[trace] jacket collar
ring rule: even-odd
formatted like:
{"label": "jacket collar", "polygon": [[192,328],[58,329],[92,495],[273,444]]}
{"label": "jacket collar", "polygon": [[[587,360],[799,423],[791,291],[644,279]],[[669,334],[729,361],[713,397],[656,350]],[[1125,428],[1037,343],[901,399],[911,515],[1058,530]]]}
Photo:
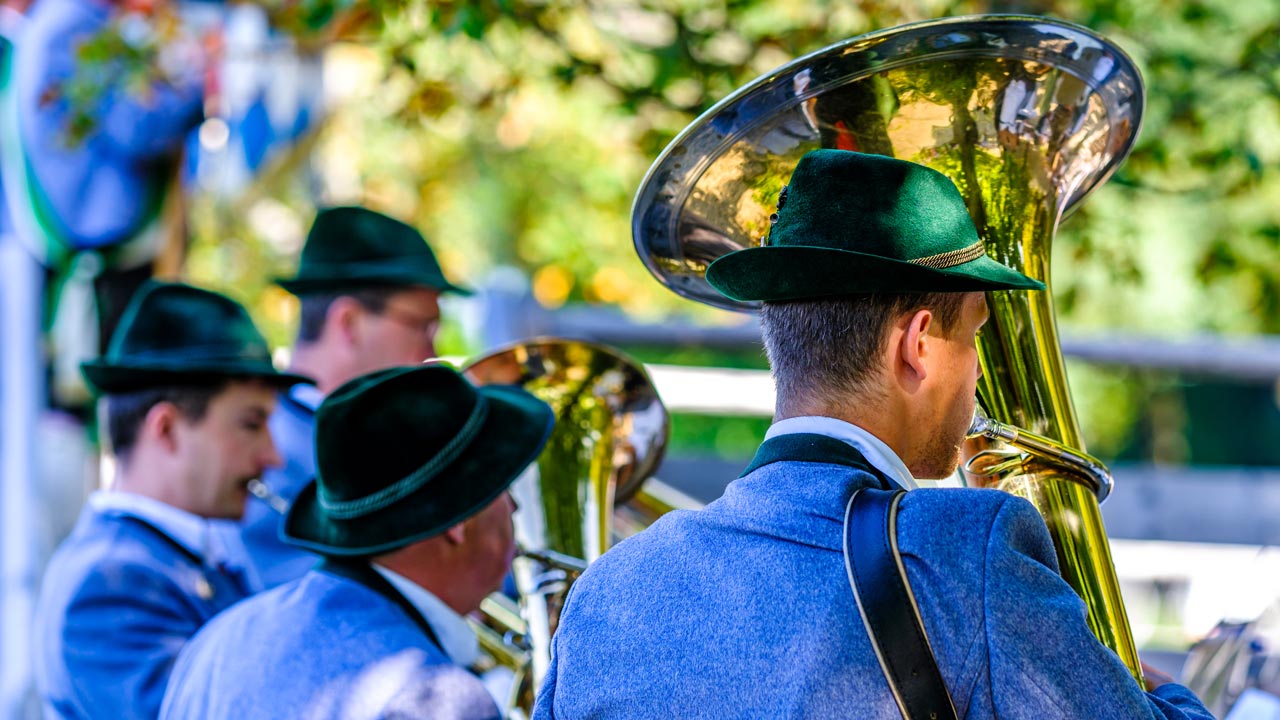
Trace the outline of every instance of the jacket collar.
{"label": "jacket collar", "polygon": [[718,516],[736,529],[838,551],[842,543],[841,529],[845,503],[855,490],[863,488],[897,489],[892,483],[851,445],[827,436],[811,434],[786,434],[766,440],[761,446],[746,473],[727,487],[722,497],[706,507],[708,521]]}
{"label": "jacket collar", "polygon": [[814,434],[827,436],[850,444],[862,454],[865,460],[906,490],[918,489],[919,485],[896,452],[872,433],[859,426],[840,419],[826,416],[796,416],[777,421],[770,426],[765,436],[766,440],[785,434]]}
{"label": "jacket collar", "polygon": [[354,558],[325,557],[314,571],[329,574],[363,586],[396,605],[423,633],[434,646],[445,652],[437,634],[427,619],[386,577],[375,570],[368,559]]}
{"label": "jacket collar", "polygon": [[309,417],[313,417],[322,402],[325,396],[319,389],[311,385],[302,386],[294,385],[281,395],[287,400],[289,404],[297,408]]}
{"label": "jacket collar", "polygon": [[104,517],[119,516],[132,517],[144,522],[169,538],[205,565],[216,566],[226,561],[230,555],[219,533],[213,532],[209,520],[145,496],[117,490],[97,490],[89,496],[88,505],[97,514]]}
{"label": "jacket collar", "polygon": [[752,461],[739,477],[745,477],[761,467],[778,462],[802,462],[835,464],[859,469],[871,475],[887,489],[894,487],[891,481],[868,461],[860,450],[844,441],[824,435],[805,433],[792,433],[774,436],[761,445]]}
{"label": "jacket collar", "polygon": [[442,648],[446,654],[457,666],[469,667],[481,659],[477,638],[463,617],[451,609],[431,592],[399,574],[376,563],[370,563],[371,568],[382,576],[416,609],[435,632]]}

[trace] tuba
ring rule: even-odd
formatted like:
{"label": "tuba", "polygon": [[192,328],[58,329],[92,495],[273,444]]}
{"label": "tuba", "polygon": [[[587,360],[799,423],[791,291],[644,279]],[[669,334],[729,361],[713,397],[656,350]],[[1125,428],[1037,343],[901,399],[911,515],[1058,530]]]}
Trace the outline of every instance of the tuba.
{"label": "tuba", "polygon": [[[631,225],[638,254],[661,283],[686,298],[727,309],[751,311],[754,304],[731,301],[714,290],[703,278],[708,264],[727,253],[761,243],[770,226],[770,213],[799,158],[810,149],[833,148],[888,155],[928,166],[950,177],[962,193],[988,254],[1007,265],[1048,284],[1051,240],[1058,224],[1115,170],[1136,140],[1144,102],[1143,85],[1135,64],[1116,46],[1085,28],[1048,18],[993,15],[920,22],[854,38],[796,60],[737,90],[679,134],[650,168],[635,201]],[[1043,516],[1055,546],[1062,575],[1086,602],[1090,628],[1141,679],[1141,670],[1098,506],[1112,484],[1104,466],[1086,454],[1071,400],[1049,292],[999,291],[986,293],[991,317],[978,339],[981,364],[980,400],[992,419],[977,418],[966,446],[965,484],[999,488],[1030,500]]]}
{"label": "tuba", "polygon": [[518,385],[552,406],[556,422],[541,456],[510,489],[518,507],[513,520],[519,551],[511,569],[521,603],[518,608],[496,593],[480,607],[485,621],[471,623],[482,647],[496,663],[513,671],[512,688],[503,716],[514,719],[530,715],[537,690],[549,667],[551,639],[572,581],[614,542],[614,509],[634,498],[661,462],[669,433],[669,415],[642,365],[611,348],[572,340],[536,339],[501,348],[471,363],[462,371],[477,385],[501,384]]}

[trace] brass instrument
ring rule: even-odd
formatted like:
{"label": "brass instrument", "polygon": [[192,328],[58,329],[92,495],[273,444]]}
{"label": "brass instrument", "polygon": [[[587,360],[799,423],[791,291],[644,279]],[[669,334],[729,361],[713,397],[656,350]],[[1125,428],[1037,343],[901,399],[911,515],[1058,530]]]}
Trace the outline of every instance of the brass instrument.
{"label": "brass instrument", "polygon": [[520,597],[520,610],[504,604],[502,595],[490,597],[481,608],[488,624],[474,624],[483,649],[515,673],[511,697],[504,711],[508,718],[527,717],[549,665],[551,641],[571,582],[614,541],[613,510],[637,494],[662,460],[669,432],[669,416],[643,367],[612,348],[572,340],[536,339],[496,350],[468,365],[463,372],[477,385],[500,384],[519,385],[552,406],[557,420],[546,447],[530,470],[510,489],[519,507],[513,520],[520,551],[511,568]]}
{"label": "brass instrument", "polygon": [[[657,279],[682,296],[722,308],[751,311],[755,304],[734,302],[717,293],[703,278],[708,264],[729,252],[761,243],[779,194],[802,154],[817,148],[836,148],[888,155],[926,165],[951,177],[961,192],[990,256],[1047,284],[1051,241],[1059,221],[1098,187],[1127,155],[1137,135],[1144,102],[1143,85],[1135,64],[1115,45],[1084,28],[1048,18],[992,15],[954,18],[907,25],[848,40],[792,62],[739,89],[684,130],[653,164],[636,198],[632,220],[636,250]],[[1039,442],[1004,451],[997,438],[1017,440],[1021,432],[984,434],[976,427],[966,482],[1008,490],[1033,502],[1044,518],[1055,544],[1063,577],[1086,601],[1091,629],[1141,679],[1141,670],[1099,511],[1106,469],[1086,454],[1068,390],[1049,292],[1001,291],[986,294],[992,317],[980,335],[981,400],[1003,427],[1028,428]]]}
{"label": "brass instrument", "polygon": [[1011,454],[993,450],[982,450],[970,456],[965,467],[970,476],[1002,475],[996,464],[1010,463],[1010,469],[1025,462],[1030,455],[1077,471],[1078,479],[1088,484],[1100,504],[1110,495],[1114,482],[1110,472],[1100,460],[1078,449],[1069,447],[1057,441],[1011,426],[991,420],[982,408],[978,405],[966,437],[971,440],[982,438],[1003,442],[1015,449]]}

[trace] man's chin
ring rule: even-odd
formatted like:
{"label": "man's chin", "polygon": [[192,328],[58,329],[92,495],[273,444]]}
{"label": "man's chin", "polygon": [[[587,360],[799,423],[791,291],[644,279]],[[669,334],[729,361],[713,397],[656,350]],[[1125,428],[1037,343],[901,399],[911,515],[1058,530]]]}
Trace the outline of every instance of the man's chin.
{"label": "man's chin", "polygon": [[958,446],[953,455],[945,459],[939,458],[922,466],[910,469],[913,477],[920,480],[941,480],[953,477],[960,466],[962,459]]}
{"label": "man's chin", "polygon": [[242,519],[246,511],[250,493],[247,487],[249,480],[238,484],[236,494],[234,498],[227,498],[228,502],[222,507],[218,508],[218,514],[214,517],[221,520],[238,521]]}

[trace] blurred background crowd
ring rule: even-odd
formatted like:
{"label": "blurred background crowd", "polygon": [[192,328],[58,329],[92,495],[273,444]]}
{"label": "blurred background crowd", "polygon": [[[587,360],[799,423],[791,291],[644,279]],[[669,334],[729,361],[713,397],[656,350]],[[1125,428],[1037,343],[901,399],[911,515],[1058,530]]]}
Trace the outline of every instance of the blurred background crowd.
{"label": "blurred background crowd", "polygon": [[1272,0],[497,0],[490,2],[303,0],[206,1],[0,0],[0,717],[21,717],[30,704],[29,619],[43,564],[102,475],[92,401],[76,367],[101,351],[131,291],[148,277],[179,279],[223,292],[244,303],[275,348],[288,348],[296,330],[297,300],[271,282],[290,273],[316,208],[357,203],[408,221],[425,232],[447,273],[480,292],[452,299],[436,344],[440,354],[465,359],[502,343],[540,334],[605,341],[648,363],[673,416],[672,444],[659,478],[697,501],[710,500],[744,466],[770,422],[772,391],[754,320],[685,301],[654,282],[633,250],[629,219],[631,199],[652,159],[693,118],[749,79],[841,39],[910,21],[977,12],[1047,14],[1083,24],[1115,41],[1136,60],[1148,84],[1145,126],[1130,159],[1060,230],[1053,249],[1053,284],[1072,388],[1090,451],[1113,466],[1118,488],[1103,509],[1135,631],[1144,651],[1177,671],[1188,648],[1223,620],[1256,621],[1234,637],[1255,650],[1220,660],[1233,666],[1266,660],[1266,610],[1280,595],[1280,478],[1280,30],[1280,6]]}

